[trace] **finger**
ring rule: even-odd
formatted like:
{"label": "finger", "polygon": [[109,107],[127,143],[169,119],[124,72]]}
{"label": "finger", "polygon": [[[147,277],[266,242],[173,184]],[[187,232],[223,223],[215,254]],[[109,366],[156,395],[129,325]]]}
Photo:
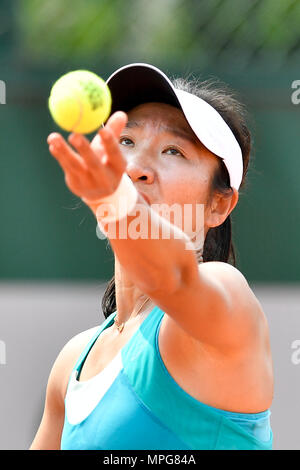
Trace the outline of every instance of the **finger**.
{"label": "finger", "polygon": [[[100,170],[103,169],[103,163],[101,160],[101,150],[99,145],[97,154],[93,149],[89,140],[85,136],[81,135],[83,134],[71,133],[68,138],[69,142],[75,147],[78,152],[83,158],[88,168],[93,170],[94,169]],[[104,154],[103,148],[101,145],[102,149],[102,154]]]}
{"label": "finger", "polygon": [[64,170],[68,170],[70,169],[73,171],[81,172],[86,170],[86,166],[82,158],[69,146],[61,135],[57,133],[51,133],[48,137],[47,141],[49,145],[49,150],[53,156],[57,159]]}
{"label": "finger", "polygon": [[110,129],[104,126],[99,132],[101,139],[108,157],[108,163],[115,169],[121,173],[125,171],[127,166],[126,161],[120,149],[119,143],[116,137]]}
{"label": "finger", "polygon": [[81,198],[82,193],[81,190],[80,179],[78,176],[78,174],[75,174],[70,171],[71,172],[66,173],[65,176],[65,183],[72,193]]}
{"label": "finger", "polygon": [[53,144],[50,144],[49,146],[49,150],[50,152],[55,158],[58,162],[65,174],[76,171],[78,172],[78,168],[75,169],[75,166],[69,163],[67,159],[62,158],[60,150]]}
{"label": "finger", "polygon": [[91,142],[90,147],[91,145],[91,148],[98,157],[100,159],[101,163],[105,165],[107,162],[107,156],[99,133],[97,133]]}
{"label": "finger", "polygon": [[[117,139],[119,139],[120,135],[126,124],[128,120],[128,117],[126,113],[122,111],[118,111],[111,115],[106,124],[105,127],[111,130]],[[100,131],[102,130],[100,127]]]}

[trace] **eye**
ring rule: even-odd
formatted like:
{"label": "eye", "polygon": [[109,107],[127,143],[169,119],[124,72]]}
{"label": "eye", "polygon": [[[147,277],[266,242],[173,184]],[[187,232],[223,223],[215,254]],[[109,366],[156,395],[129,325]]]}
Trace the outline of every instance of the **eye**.
{"label": "eye", "polygon": [[120,137],[120,141],[119,142],[121,145],[128,146],[134,143],[133,142],[131,139],[130,139],[126,137]]}
{"label": "eye", "polygon": [[165,153],[170,152],[172,152],[168,154],[175,155],[179,155],[183,157],[184,157],[184,156],[181,151],[180,152],[177,148],[173,147],[170,147],[166,149],[165,152]]}

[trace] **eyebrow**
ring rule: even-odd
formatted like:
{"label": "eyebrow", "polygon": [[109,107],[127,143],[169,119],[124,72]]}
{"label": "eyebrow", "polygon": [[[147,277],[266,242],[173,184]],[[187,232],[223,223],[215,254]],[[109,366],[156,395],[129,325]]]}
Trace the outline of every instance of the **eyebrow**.
{"label": "eyebrow", "polygon": [[[195,145],[199,145],[200,141],[198,140],[196,136],[185,130],[181,128],[177,128],[169,126],[160,126],[160,129],[164,132],[165,132],[176,135],[177,136],[188,141],[189,141]],[[135,121],[128,121],[125,127],[128,128],[143,127],[142,125]]]}

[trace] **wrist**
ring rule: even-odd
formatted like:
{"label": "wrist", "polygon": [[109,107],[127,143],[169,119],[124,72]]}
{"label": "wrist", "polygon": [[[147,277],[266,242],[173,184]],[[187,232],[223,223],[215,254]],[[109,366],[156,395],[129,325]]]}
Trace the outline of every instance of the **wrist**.
{"label": "wrist", "polygon": [[82,199],[94,212],[98,221],[104,223],[117,221],[122,219],[128,215],[136,205],[138,198],[138,192],[134,186],[129,176],[124,172],[117,188],[113,193],[97,200],[89,200],[83,197]]}

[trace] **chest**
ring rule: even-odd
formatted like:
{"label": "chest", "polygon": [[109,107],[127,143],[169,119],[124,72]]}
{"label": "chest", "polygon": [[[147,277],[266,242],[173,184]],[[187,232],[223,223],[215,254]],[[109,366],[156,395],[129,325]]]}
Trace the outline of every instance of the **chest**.
{"label": "chest", "polygon": [[137,319],[137,321],[125,326],[120,334],[113,325],[102,331],[91,349],[88,353],[81,368],[80,375],[80,380],[81,382],[89,380],[106,369],[109,365],[116,357],[127,343],[133,339],[133,337],[137,332],[143,320]]}
{"label": "chest", "polygon": [[[158,334],[158,351],[167,372],[183,390],[194,398],[211,406],[232,411],[247,412],[258,412],[268,408],[272,399],[272,379],[271,374],[268,375],[268,362],[266,357],[260,357],[259,353],[239,361],[232,361],[210,351],[194,339],[189,336],[168,316],[164,315],[161,321]],[[89,353],[83,365],[80,376],[80,381],[86,381],[105,370],[122,349],[138,330],[139,322],[126,329],[120,334],[110,327],[103,331]]]}

